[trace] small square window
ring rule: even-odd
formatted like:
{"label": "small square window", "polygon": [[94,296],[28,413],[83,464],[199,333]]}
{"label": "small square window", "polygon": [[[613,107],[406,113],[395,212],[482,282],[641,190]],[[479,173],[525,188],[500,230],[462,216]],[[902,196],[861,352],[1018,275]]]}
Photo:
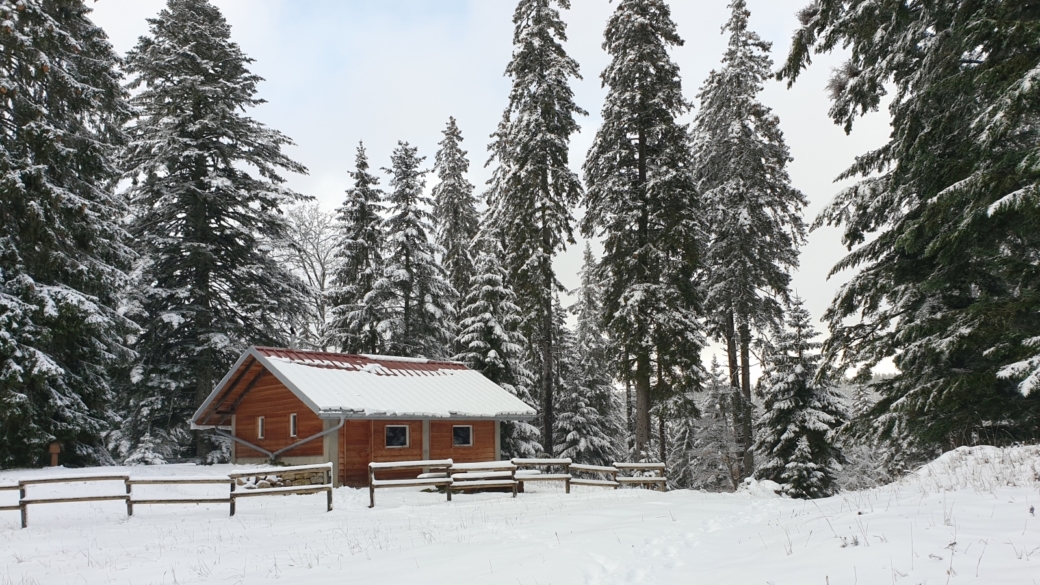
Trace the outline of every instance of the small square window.
{"label": "small square window", "polygon": [[389,425],[385,427],[385,446],[388,448],[404,448],[409,446],[409,427],[405,425]]}
{"label": "small square window", "polygon": [[257,419],[257,439],[265,439],[265,417],[259,416]]}
{"label": "small square window", "polygon": [[473,445],[473,433],[472,426],[468,425],[458,425],[452,427],[453,447],[464,447]]}
{"label": "small square window", "polygon": [[297,437],[298,432],[297,423],[297,414],[293,412],[290,416],[289,427],[290,431],[289,432],[289,437]]}

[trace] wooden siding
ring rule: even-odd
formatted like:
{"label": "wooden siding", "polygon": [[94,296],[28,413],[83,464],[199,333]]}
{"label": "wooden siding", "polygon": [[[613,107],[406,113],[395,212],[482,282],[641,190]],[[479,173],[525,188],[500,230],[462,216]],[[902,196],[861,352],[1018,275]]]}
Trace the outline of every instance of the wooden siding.
{"label": "wooden siding", "polygon": [[[235,432],[238,437],[270,451],[275,451],[302,439],[322,432],[323,424],[316,414],[301,401],[272,374],[265,372],[236,408],[235,415]],[[324,454],[323,441],[315,440],[284,453],[285,457],[321,456]],[[246,458],[263,457],[266,455],[239,444],[236,448],[236,457]],[[297,414],[297,437],[289,437],[289,418],[292,413]],[[260,415],[265,417],[265,439],[257,439],[257,419]]]}
{"label": "wooden siding", "polygon": [[[472,462],[493,461],[495,457],[495,421],[435,421],[430,422],[430,459],[443,459],[450,458],[456,462]],[[467,447],[453,447],[452,427],[456,425],[471,425],[473,429],[473,446]]]}
{"label": "wooden siding", "polygon": [[340,480],[342,484],[354,487],[368,486],[368,464],[371,460],[371,421],[348,420],[340,431],[339,465],[340,471]]}

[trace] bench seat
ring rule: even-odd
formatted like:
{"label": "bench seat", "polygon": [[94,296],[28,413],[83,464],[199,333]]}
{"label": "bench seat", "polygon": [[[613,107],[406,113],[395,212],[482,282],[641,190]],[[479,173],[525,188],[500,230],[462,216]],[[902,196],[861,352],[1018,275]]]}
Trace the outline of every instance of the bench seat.
{"label": "bench seat", "polygon": [[584,479],[579,478],[575,478],[570,481],[571,485],[618,488],[620,484],[617,482],[610,480]]}
{"label": "bench seat", "polygon": [[372,487],[380,488],[383,487],[400,487],[443,486],[452,485],[452,478],[442,477],[440,478],[424,478],[397,480],[380,480],[376,479],[371,481]]}

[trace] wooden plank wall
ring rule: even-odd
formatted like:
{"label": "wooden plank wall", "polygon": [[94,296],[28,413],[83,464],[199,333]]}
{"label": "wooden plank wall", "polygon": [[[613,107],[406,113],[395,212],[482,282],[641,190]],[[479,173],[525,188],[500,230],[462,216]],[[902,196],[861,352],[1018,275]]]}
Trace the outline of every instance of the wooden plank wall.
{"label": "wooden plank wall", "polygon": [[[323,432],[323,424],[316,414],[301,401],[272,374],[266,371],[236,409],[236,436],[271,451],[275,451],[301,439]],[[288,457],[311,456],[322,456],[324,452],[322,440],[316,440],[284,453]],[[236,449],[236,456],[244,458],[265,457],[265,455],[240,444]],[[295,438],[289,437],[289,416],[292,412],[297,414],[298,432]],[[265,416],[265,439],[257,439],[257,416]]]}
{"label": "wooden plank wall", "polygon": [[[495,421],[430,421],[430,459],[443,459],[450,458],[456,462],[474,462],[493,461],[495,457]],[[453,425],[473,425],[473,446],[467,447],[453,447],[452,430]]]}

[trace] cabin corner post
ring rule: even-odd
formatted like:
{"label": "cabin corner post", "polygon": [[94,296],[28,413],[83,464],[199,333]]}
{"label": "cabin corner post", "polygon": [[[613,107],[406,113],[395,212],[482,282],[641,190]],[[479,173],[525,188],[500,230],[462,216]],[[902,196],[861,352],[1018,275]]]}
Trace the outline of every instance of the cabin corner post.
{"label": "cabin corner post", "polygon": [[[340,465],[338,456],[341,428],[340,432],[326,434],[323,438],[323,450],[324,460],[331,463],[333,465],[331,482],[334,487],[340,487],[341,483],[340,478]],[[340,420],[324,420],[324,430],[328,431],[340,424]]]}
{"label": "cabin corner post", "polygon": [[496,461],[501,460],[501,421],[496,419],[494,423],[494,436],[495,454],[494,458]]}
{"label": "cabin corner post", "polygon": [[430,460],[430,442],[431,438],[430,427],[430,419],[422,419],[422,460]]}

